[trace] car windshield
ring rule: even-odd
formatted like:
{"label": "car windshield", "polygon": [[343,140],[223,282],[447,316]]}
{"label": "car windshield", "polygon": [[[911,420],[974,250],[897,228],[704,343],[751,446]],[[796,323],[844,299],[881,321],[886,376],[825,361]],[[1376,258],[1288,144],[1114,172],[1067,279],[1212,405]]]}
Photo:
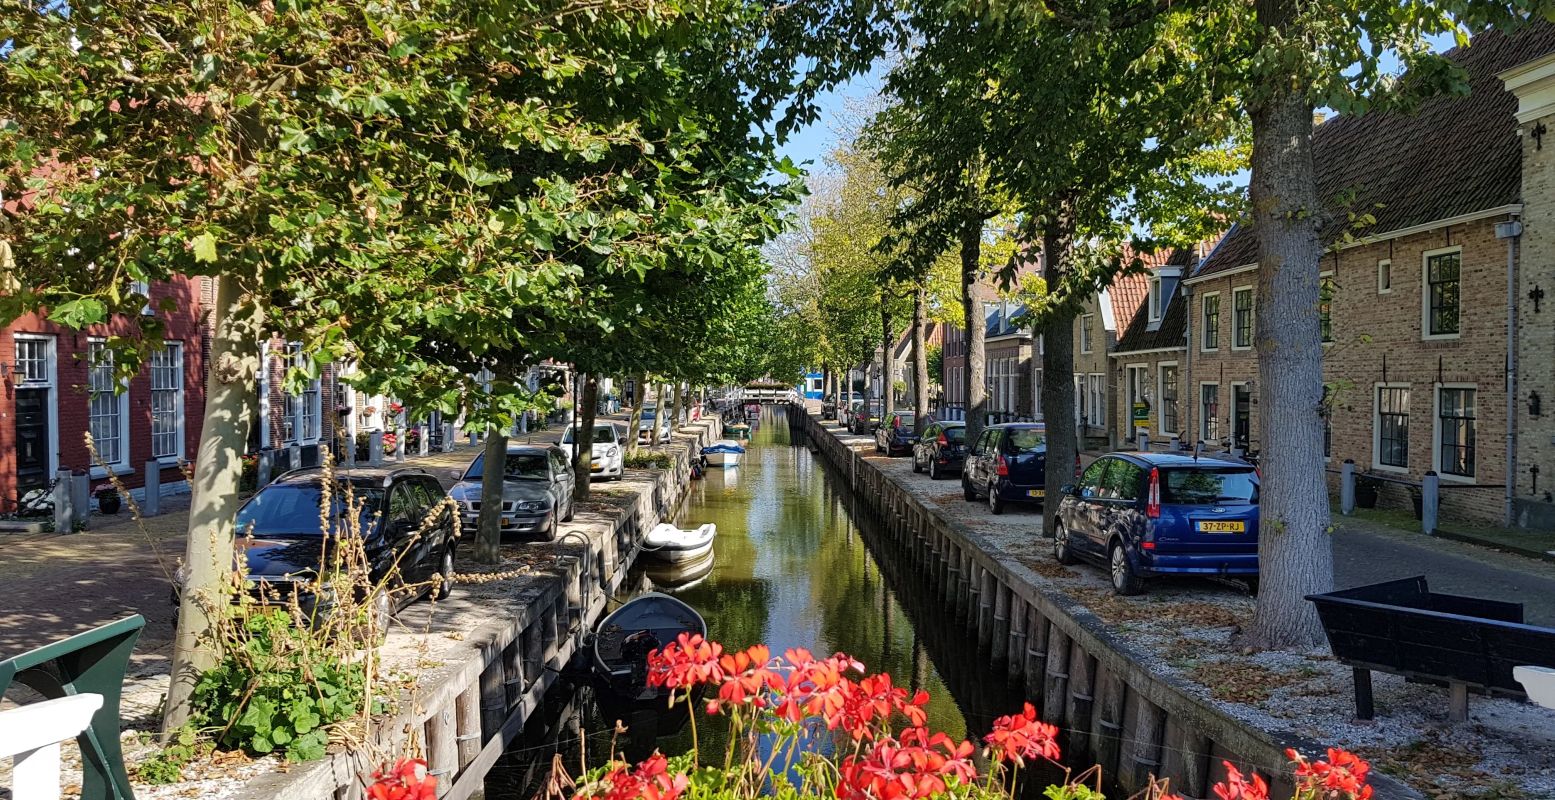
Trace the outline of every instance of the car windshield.
{"label": "car windshield", "polygon": [[653,421],[656,417],[656,409],[652,407],[645,407],[641,413],[641,421]]}
{"label": "car windshield", "polygon": [[[592,443],[615,443],[616,438],[614,427],[609,425],[601,425],[595,427]],[[567,429],[561,443],[568,444],[573,443],[575,438],[576,427]]]}
{"label": "car windshield", "polygon": [[1045,448],[1046,439],[1044,431],[1035,429],[1024,429],[1019,428],[1010,430],[1006,442],[1006,452],[1023,453],[1034,452]]}
{"label": "car windshield", "polygon": [[897,417],[900,427],[912,427],[915,423],[915,418],[913,414],[907,414],[898,414]]}
{"label": "car windshield", "polygon": [[[252,497],[239,511],[236,518],[236,525],[240,535],[251,535],[257,538],[304,536],[322,536],[320,513],[323,500],[319,484],[281,483],[266,487]],[[353,503],[360,503],[359,530],[351,533],[369,533],[374,522],[374,516],[381,510],[384,493],[381,488],[352,487]],[[334,534],[349,533],[341,530],[346,507],[343,484],[332,494],[331,527]]]}
{"label": "car windshield", "polygon": [[943,434],[949,441],[960,442],[965,440],[966,432],[965,427],[958,426],[956,427],[948,427],[943,430]]}
{"label": "car windshield", "polygon": [[[548,457],[542,453],[507,453],[505,461],[504,478],[526,480],[549,480]],[[484,454],[480,454],[474,461],[464,475],[464,480],[477,480],[483,478]]]}
{"label": "car windshield", "polygon": [[1166,504],[1193,505],[1228,504],[1258,504],[1259,487],[1253,469],[1217,469],[1189,468],[1185,469],[1168,469],[1162,471],[1162,502]]}

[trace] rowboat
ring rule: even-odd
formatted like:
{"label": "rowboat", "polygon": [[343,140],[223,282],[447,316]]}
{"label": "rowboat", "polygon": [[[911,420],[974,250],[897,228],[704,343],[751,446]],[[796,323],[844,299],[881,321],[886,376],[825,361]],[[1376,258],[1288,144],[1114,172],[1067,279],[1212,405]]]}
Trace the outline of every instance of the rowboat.
{"label": "rowboat", "polygon": [[644,557],[668,563],[688,562],[698,560],[711,552],[716,534],[715,523],[706,523],[694,529],[684,530],[667,523],[659,523],[645,536],[642,547]]}
{"label": "rowboat", "polygon": [[729,439],[722,439],[700,450],[704,463],[710,466],[727,467],[738,466],[746,450],[736,441]]}
{"label": "rowboat", "polygon": [[634,703],[667,699],[669,689],[647,685],[648,655],[674,641],[682,633],[706,635],[707,627],[704,618],[691,606],[669,595],[651,592],[625,603],[599,623],[592,638],[591,668],[605,690],[622,700]]}

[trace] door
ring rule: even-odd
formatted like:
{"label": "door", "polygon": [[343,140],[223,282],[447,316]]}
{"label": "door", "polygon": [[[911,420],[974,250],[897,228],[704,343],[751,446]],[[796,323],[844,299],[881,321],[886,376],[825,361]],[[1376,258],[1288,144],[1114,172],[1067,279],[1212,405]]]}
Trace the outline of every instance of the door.
{"label": "door", "polygon": [[1097,511],[1093,542],[1099,555],[1104,555],[1113,536],[1122,536],[1126,546],[1142,536],[1145,519],[1140,510],[1140,502],[1145,494],[1147,474],[1143,466],[1125,459],[1114,459],[1102,483]]}
{"label": "door", "polygon": [[567,516],[561,512],[565,507],[570,510],[575,483],[575,476],[565,456],[559,452],[552,450],[550,454],[555,479],[553,483],[553,490],[557,494],[555,506],[556,513]]}
{"label": "door", "polygon": [[964,480],[973,487],[980,487],[986,482],[987,461],[992,451],[993,444],[997,436],[997,431],[990,429],[982,432],[976,443],[968,454],[964,469]]}
{"label": "door", "polygon": [[1249,388],[1246,384],[1235,384],[1233,388],[1232,430],[1233,447],[1240,448],[1245,452],[1249,448],[1250,438],[1250,414],[1251,396]]}
{"label": "door", "polygon": [[[382,572],[391,568],[398,558],[398,575],[387,584],[392,587],[419,582],[415,545],[412,540],[421,520],[418,510],[420,505],[410,483],[402,481],[390,488],[387,509],[383,531],[386,547],[382,547],[376,555],[369,551],[370,557],[374,556],[375,580],[380,579]],[[404,598],[396,594],[396,600]]]}
{"label": "door", "polygon": [[1071,512],[1066,520],[1069,530],[1070,547],[1075,553],[1095,555],[1100,551],[1095,540],[1100,517],[1100,505],[1102,501],[1102,490],[1108,469],[1116,460],[1109,458],[1100,458],[1090,464],[1082,474],[1077,485],[1076,495],[1070,502]]}
{"label": "door", "polygon": [[48,409],[50,389],[46,388],[19,388],[15,390],[16,406],[15,424],[17,495],[18,499],[33,489],[46,488],[49,482],[49,442],[50,438]]}

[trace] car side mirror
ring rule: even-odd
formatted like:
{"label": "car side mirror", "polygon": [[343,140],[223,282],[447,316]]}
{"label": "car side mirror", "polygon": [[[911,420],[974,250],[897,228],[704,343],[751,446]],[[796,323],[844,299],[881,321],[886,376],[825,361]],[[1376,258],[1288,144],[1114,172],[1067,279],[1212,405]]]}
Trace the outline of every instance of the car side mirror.
{"label": "car side mirror", "polygon": [[1060,494],[1065,495],[1078,496],[1078,489],[1076,485],[1072,484],[1066,484],[1060,487]]}
{"label": "car side mirror", "polygon": [[619,437],[617,441],[619,445],[627,445],[627,438],[623,436]]}
{"label": "car side mirror", "polygon": [[454,469],[449,472],[449,477],[456,482],[461,481],[463,478],[464,471],[460,469]]}

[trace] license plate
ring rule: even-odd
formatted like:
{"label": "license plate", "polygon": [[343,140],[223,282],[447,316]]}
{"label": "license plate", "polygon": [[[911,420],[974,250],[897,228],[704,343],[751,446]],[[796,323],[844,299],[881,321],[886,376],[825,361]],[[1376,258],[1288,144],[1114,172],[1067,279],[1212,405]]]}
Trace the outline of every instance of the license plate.
{"label": "license plate", "polygon": [[1245,531],[1245,523],[1241,521],[1200,521],[1197,523],[1198,531],[1204,533],[1240,533]]}
{"label": "license plate", "polygon": [[1028,491],[1028,497],[1035,498],[1041,498],[1045,496],[1045,489],[1032,489]]}

